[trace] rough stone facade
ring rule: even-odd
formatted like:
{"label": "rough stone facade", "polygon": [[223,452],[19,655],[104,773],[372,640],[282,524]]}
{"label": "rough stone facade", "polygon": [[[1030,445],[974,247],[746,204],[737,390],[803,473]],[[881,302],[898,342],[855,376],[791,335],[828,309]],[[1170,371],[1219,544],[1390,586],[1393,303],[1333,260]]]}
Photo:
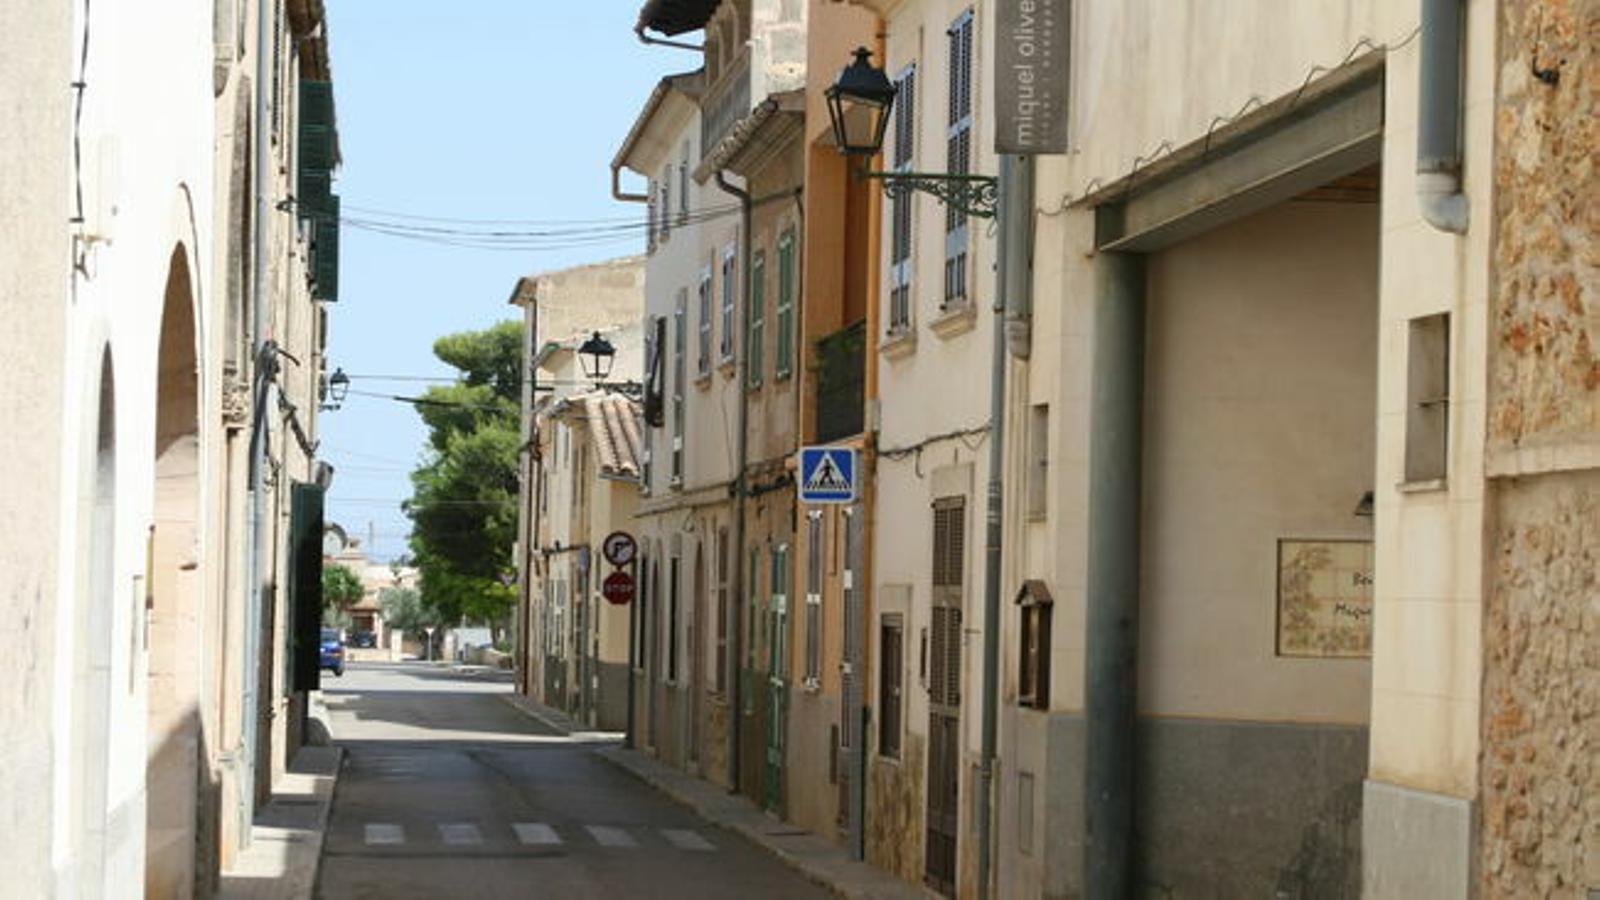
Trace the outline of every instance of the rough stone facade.
{"label": "rough stone facade", "polygon": [[1578,440],[1591,445],[1600,435],[1600,203],[1600,116],[1600,0],[1526,0],[1501,3],[1498,93],[1495,130],[1493,287],[1495,300],[1490,388],[1490,445],[1501,447]]}
{"label": "rough stone facade", "polygon": [[870,863],[909,881],[921,883],[923,876],[924,804],[924,768],[926,753],[926,739],[913,732],[903,734],[899,763],[891,762],[875,756],[870,764],[867,783],[869,794],[865,827],[866,856]]}
{"label": "rough stone facade", "polygon": [[1485,653],[1481,867],[1486,897],[1584,897],[1586,888],[1600,888],[1600,472],[1526,479],[1500,488],[1501,519],[1495,541],[1493,593],[1485,625]]}

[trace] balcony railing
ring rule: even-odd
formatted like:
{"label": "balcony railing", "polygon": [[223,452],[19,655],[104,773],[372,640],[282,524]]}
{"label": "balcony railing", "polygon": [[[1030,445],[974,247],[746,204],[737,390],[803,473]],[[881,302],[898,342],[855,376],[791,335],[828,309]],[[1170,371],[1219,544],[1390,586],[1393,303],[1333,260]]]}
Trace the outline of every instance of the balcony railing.
{"label": "balcony railing", "polygon": [[747,51],[727,69],[707,93],[702,101],[701,142],[702,153],[709,153],[734,125],[749,113],[751,104],[749,56]]}
{"label": "balcony railing", "polygon": [[816,402],[817,442],[826,443],[859,434],[864,430],[864,403],[866,328],[863,320],[816,341],[817,384]]}

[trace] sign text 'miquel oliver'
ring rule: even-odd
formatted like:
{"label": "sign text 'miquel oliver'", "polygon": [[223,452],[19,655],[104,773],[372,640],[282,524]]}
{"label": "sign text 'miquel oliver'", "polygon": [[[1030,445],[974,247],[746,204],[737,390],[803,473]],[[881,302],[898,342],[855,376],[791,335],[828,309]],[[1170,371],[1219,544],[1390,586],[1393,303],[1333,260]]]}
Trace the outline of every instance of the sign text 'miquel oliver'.
{"label": "sign text 'miquel oliver'", "polygon": [[997,5],[996,114],[996,152],[1012,154],[1056,154],[1068,152],[1068,46],[1069,29],[1068,12],[1070,0],[1001,0]]}

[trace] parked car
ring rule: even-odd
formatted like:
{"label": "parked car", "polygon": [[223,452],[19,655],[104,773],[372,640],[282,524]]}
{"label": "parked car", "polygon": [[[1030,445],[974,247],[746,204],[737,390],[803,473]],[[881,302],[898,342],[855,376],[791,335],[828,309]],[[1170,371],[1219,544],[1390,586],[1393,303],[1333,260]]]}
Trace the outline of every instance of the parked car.
{"label": "parked car", "polygon": [[332,670],[336,677],[342,677],[345,667],[345,648],[338,628],[323,628],[321,632],[320,659],[321,669]]}
{"label": "parked car", "polygon": [[375,648],[377,644],[377,636],[375,632],[366,630],[353,632],[350,637],[349,646],[359,648]]}

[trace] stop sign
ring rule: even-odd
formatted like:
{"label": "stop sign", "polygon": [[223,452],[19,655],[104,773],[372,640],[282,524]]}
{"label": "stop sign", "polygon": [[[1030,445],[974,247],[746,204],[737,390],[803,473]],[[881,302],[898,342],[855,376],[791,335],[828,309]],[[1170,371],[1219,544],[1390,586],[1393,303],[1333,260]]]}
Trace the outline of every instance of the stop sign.
{"label": "stop sign", "polygon": [[612,573],[604,579],[602,586],[602,594],[607,601],[613,604],[622,605],[630,603],[635,594],[635,580],[628,572],[618,571]]}

